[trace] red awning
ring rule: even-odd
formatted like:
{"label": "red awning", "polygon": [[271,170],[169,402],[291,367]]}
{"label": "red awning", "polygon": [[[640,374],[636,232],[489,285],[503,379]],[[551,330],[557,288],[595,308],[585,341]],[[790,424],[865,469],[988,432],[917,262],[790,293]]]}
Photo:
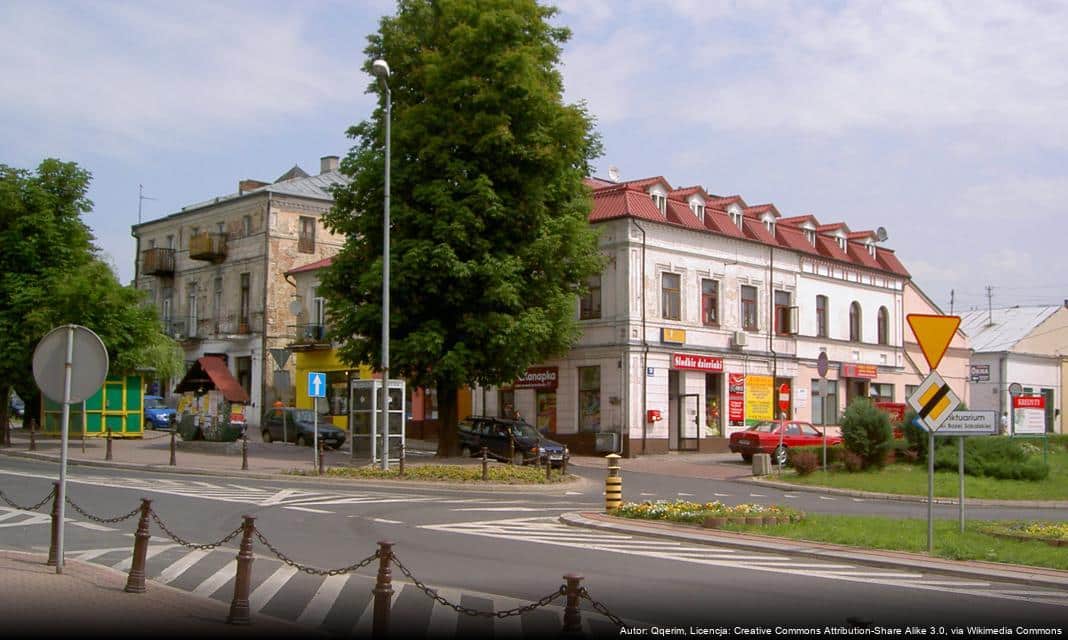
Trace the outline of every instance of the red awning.
{"label": "red awning", "polygon": [[233,403],[248,404],[250,400],[249,396],[238,382],[230,373],[224,360],[217,356],[203,356],[196,361],[175,389],[177,393],[205,391],[214,389],[220,391],[225,399]]}

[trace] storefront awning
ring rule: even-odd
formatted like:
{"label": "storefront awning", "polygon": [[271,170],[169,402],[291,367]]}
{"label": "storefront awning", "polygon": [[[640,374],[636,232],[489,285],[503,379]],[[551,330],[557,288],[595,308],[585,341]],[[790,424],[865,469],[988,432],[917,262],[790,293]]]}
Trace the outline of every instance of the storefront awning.
{"label": "storefront awning", "polygon": [[250,400],[249,396],[238,382],[230,373],[224,360],[217,356],[203,356],[196,361],[174,390],[178,393],[190,392],[195,393],[216,390],[222,393],[224,399],[233,403],[248,404]]}

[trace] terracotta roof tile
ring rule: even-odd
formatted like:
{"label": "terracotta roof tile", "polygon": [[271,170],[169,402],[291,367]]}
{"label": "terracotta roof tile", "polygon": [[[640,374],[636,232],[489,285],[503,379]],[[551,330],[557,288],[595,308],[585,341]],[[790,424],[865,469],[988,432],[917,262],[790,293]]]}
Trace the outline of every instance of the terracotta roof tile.
{"label": "terracotta roof tile", "polygon": [[747,206],[743,199],[738,195],[730,195],[732,196],[717,197],[715,196],[710,198],[708,202],[706,202],[706,206],[713,206],[720,209],[724,209],[726,205],[735,203],[744,208]]}
{"label": "terracotta roof tile", "polygon": [[324,259],[297,267],[296,267],[284,273],[288,275],[310,271],[312,271],[327,267],[331,265],[333,261],[332,256]]}
{"label": "terracotta roof tile", "polygon": [[687,205],[681,202],[673,200],[668,200],[667,205],[667,220],[686,227],[695,229],[706,230],[705,225]]}
{"label": "terracotta roof tile", "polygon": [[909,273],[898,259],[892,250],[881,247],[877,249],[877,258],[886,270],[902,276],[909,277]]}
{"label": "terracotta roof tile", "polygon": [[711,209],[706,206],[705,221],[705,226],[712,231],[719,234],[735,238],[746,238],[745,234],[731,220],[729,215],[724,211],[716,209]]}
{"label": "terracotta roof tile", "polygon": [[753,219],[743,219],[743,228],[747,236],[769,245],[775,246],[779,245],[778,241],[774,238],[761,221]]}
{"label": "terracotta roof tile", "polygon": [[858,263],[866,267],[877,269],[881,269],[882,267],[878,260],[869,253],[867,248],[863,243],[852,242],[847,242],[848,253],[853,262]]}
{"label": "terracotta roof tile", "polygon": [[814,255],[819,255],[818,249],[811,244],[805,237],[804,232],[799,229],[784,225],[781,222],[776,225],[776,236],[780,244],[794,250]]}
{"label": "terracotta roof tile", "polygon": [[814,226],[813,227],[818,228],[820,224],[814,215],[809,214],[797,216],[780,218],[778,221],[779,224],[783,224],[800,227],[802,225],[807,222]]}
{"label": "terracotta roof tile", "polygon": [[830,258],[844,262],[852,262],[847,254],[842,250],[834,239],[827,236],[817,235],[817,247],[821,255]]}

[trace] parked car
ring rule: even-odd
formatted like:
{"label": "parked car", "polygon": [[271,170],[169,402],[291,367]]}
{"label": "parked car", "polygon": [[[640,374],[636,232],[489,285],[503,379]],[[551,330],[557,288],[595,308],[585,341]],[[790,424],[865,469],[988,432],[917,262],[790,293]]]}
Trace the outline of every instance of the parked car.
{"label": "parked car", "polygon": [[[276,441],[292,442],[302,446],[312,446],[314,442],[315,416],[311,409],[302,409],[291,407],[274,407],[268,413],[261,431],[263,443],[270,443]],[[318,419],[318,431],[320,440],[330,449],[338,449],[345,442],[346,433],[329,422],[329,417],[320,415]]]}
{"label": "parked car", "polygon": [[482,446],[487,447],[487,455],[499,460],[506,461],[519,465],[538,461],[545,455],[549,456],[550,464],[557,466],[562,465],[565,452],[565,446],[542,435],[531,425],[521,420],[478,416],[470,416],[459,423],[458,432],[461,455],[465,457],[480,455]]}
{"label": "parked car", "polygon": [[[769,453],[776,464],[786,464],[788,448],[802,446],[822,446],[824,433],[808,422],[788,421],[785,422],[762,422],[740,432],[733,433],[730,438],[729,447],[731,452],[739,453],[746,462],[750,462],[755,453]],[[838,435],[827,435],[827,446],[841,444],[842,438]],[[781,429],[781,444],[780,448],[780,433]]]}
{"label": "parked car", "polygon": [[144,398],[144,426],[146,430],[155,429],[173,429],[176,411],[173,407],[168,407],[162,397],[154,395],[146,395]]}
{"label": "parked car", "polygon": [[10,417],[14,419],[15,417],[20,419],[24,416],[25,410],[25,403],[18,395],[12,392],[10,399]]}

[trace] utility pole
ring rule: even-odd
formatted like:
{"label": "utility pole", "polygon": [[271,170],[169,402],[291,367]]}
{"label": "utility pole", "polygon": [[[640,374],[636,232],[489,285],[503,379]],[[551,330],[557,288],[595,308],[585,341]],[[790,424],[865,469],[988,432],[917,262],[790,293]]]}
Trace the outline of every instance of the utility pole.
{"label": "utility pole", "polygon": [[144,200],[156,200],[156,198],[149,197],[143,196],[143,185],[139,184],[139,192],[138,215],[138,224],[141,224],[142,220],[142,205]]}
{"label": "utility pole", "polygon": [[955,290],[951,289],[950,304],[950,315],[953,315],[954,311],[954,306]]}
{"label": "utility pole", "polygon": [[993,326],[992,315],[992,291],[993,287],[989,285],[986,286],[988,301],[988,326]]}

